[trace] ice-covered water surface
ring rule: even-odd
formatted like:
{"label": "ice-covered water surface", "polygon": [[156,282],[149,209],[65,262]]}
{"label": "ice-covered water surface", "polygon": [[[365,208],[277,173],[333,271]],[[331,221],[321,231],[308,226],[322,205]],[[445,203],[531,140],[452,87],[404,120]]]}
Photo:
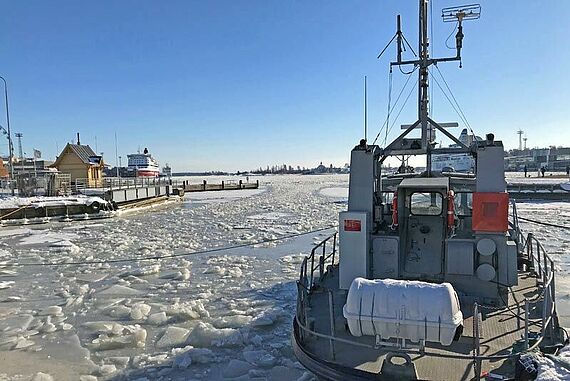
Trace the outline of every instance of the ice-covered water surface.
{"label": "ice-covered water surface", "polygon": [[[310,375],[296,362],[290,347],[290,328],[295,306],[296,292],[294,284],[302,257],[314,243],[324,238],[328,232],[225,251],[190,255],[186,253],[233,245],[245,245],[336,224],[339,211],[345,209],[348,176],[281,176],[261,178],[262,190],[189,194],[183,202],[143,211],[126,213],[114,219],[83,223],[55,223],[29,228],[0,228],[0,379],[27,380],[42,372],[57,380],[118,380],[192,380],[257,379],[282,380],[311,379]],[[536,231],[559,265],[558,304],[564,326],[570,326],[570,255],[566,231],[526,224],[524,229]],[[568,224],[570,203],[522,203],[518,206],[521,216],[562,224]],[[47,267],[33,264],[48,262],[90,262],[99,260],[112,261],[108,263],[74,264]],[[160,260],[121,260],[173,255],[181,256]],[[17,263],[30,266],[13,266]]]}
{"label": "ice-covered water surface", "polygon": [[[276,380],[311,379],[310,375],[296,362],[290,347],[290,328],[296,301],[295,280],[303,253],[334,230],[311,234],[297,238],[209,253],[184,255],[192,252],[234,245],[245,245],[286,236],[336,224],[338,212],[347,206],[328,196],[322,189],[346,187],[348,176],[281,176],[261,178],[262,191],[213,192],[187,195],[184,202],[157,209],[126,213],[117,218],[95,223],[50,224],[31,228],[3,229],[0,238],[0,379],[39,379],[80,380],[165,379],[178,380],[269,379]],[[143,260],[149,257],[173,256],[178,257],[158,260]],[[63,264],[59,266],[40,266],[46,262]]]}

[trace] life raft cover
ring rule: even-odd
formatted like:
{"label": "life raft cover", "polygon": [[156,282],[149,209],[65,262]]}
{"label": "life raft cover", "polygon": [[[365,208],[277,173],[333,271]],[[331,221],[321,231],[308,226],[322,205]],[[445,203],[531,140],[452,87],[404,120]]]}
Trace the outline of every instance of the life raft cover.
{"label": "life raft cover", "polygon": [[416,342],[423,340],[440,343],[444,345],[450,345],[453,340],[457,328],[463,324],[463,317],[457,295],[452,285],[448,283],[437,284],[418,281],[396,280],[391,279],[369,280],[362,278],[355,278],[351,284],[343,311],[343,315],[347,320],[350,332],[353,336],[378,335],[383,339],[398,338],[404,338]]}

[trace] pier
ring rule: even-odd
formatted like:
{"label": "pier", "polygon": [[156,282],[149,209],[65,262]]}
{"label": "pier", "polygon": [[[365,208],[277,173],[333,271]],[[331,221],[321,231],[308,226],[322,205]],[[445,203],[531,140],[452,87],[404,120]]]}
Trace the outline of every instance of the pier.
{"label": "pier", "polygon": [[135,202],[157,198],[161,198],[173,196],[182,196],[187,192],[195,192],[248,189],[257,189],[259,186],[259,181],[251,182],[240,180],[223,180],[219,183],[212,183],[204,180],[200,183],[196,183],[185,180],[162,178],[139,177],[128,178],[105,178],[96,183],[81,182],[76,182],[75,192],[87,195],[95,195],[115,204],[120,208],[121,206]]}
{"label": "pier", "polygon": [[233,180],[221,181],[221,183],[208,183],[205,179],[202,184],[192,184],[185,181],[182,188],[185,192],[194,192],[213,191],[230,190],[251,189],[255,189],[259,188],[259,179],[254,182],[244,182],[241,180],[237,181]]}
{"label": "pier", "polygon": [[0,208],[0,225],[25,224],[30,224],[45,223],[51,221],[58,221],[87,220],[111,217],[113,211],[117,209],[113,204],[98,197],[87,198],[85,197],[63,197],[59,199],[55,198],[50,198],[46,201],[34,201],[23,205],[6,208]]}
{"label": "pier", "polygon": [[563,188],[561,183],[542,183],[538,182],[532,183],[525,183],[522,182],[518,183],[511,183],[507,184],[507,188],[510,198],[517,200],[533,200],[556,201],[570,201],[570,192]]}
{"label": "pier", "polygon": [[208,183],[206,179],[199,183],[192,183],[186,180],[178,180],[162,178],[104,178],[96,182],[84,180],[76,181],[73,191],[77,196],[54,197],[41,201],[35,201],[26,204],[8,208],[0,208],[0,223],[4,224],[9,220],[24,220],[28,223],[39,223],[54,220],[60,220],[89,219],[111,217],[113,211],[149,205],[166,201],[172,197],[183,197],[186,192],[197,192],[231,190],[255,189],[259,188],[259,181],[252,182],[240,180],[224,180],[219,183]]}

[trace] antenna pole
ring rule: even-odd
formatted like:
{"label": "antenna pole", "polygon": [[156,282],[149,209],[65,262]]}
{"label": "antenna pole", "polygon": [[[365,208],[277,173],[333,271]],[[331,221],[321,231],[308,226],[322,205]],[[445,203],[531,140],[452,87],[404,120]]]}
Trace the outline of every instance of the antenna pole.
{"label": "antenna pole", "polygon": [[401,21],[401,16],[397,14],[397,30],[396,34],[397,38],[397,59],[399,63],[401,61],[402,49],[402,40]]}
{"label": "antenna pole", "polygon": [[418,118],[420,123],[422,134],[421,138],[422,142],[422,147],[425,147],[427,158],[426,168],[428,176],[431,175],[431,143],[432,135],[431,126],[428,121],[429,89],[428,66],[430,65],[429,58],[428,21],[428,0],[420,0],[419,19],[419,49],[418,98]]}
{"label": "antenna pole", "polygon": [[364,138],[366,142],[367,140],[367,76],[364,76]]}

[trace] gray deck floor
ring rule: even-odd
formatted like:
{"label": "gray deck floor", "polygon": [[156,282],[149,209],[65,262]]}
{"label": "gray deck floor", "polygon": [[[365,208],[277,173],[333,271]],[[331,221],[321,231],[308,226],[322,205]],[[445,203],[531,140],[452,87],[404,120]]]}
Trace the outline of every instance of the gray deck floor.
{"label": "gray deck floor", "polygon": [[[327,272],[322,284],[324,290],[315,292],[311,297],[311,307],[307,315],[314,320],[314,328],[318,333],[331,334],[329,307],[329,293],[326,288],[336,290],[333,294],[335,336],[350,340],[373,345],[374,337],[353,337],[345,326],[345,320],[341,312],[346,300],[346,291],[338,290],[335,284],[338,284],[337,271]],[[389,350],[385,348],[369,349],[335,341],[334,345],[335,359],[331,358],[330,340],[311,335],[305,340],[303,347],[318,358],[377,374],[379,373],[384,359]],[[496,311],[490,311],[481,323],[480,336],[480,347],[481,355],[492,355],[507,354],[511,352],[513,343],[524,335],[524,321],[517,328],[517,319],[512,312],[507,309]],[[440,358],[416,355],[412,357],[419,380],[474,380],[473,360]],[[447,347],[431,343],[427,344],[426,351],[451,354],[473,354],[474,341],[473,334],[473,318],[469,315],[464,321],[464,330],[461,338]],[[519,285],[513,288],[516,300],[521,301],[525,298],[533,298],[538,292],[534,278],[528,273],[519,273]],[[514,376],[514,365],[509,360],[483,361],[481,370],[509,376]],[[540,305],[531,304],[531,323],[538,320],[541,315]],[[509,298],[510,307],[516,304],[513,298]],[[515,313],[517,308],[511,308]]]}

